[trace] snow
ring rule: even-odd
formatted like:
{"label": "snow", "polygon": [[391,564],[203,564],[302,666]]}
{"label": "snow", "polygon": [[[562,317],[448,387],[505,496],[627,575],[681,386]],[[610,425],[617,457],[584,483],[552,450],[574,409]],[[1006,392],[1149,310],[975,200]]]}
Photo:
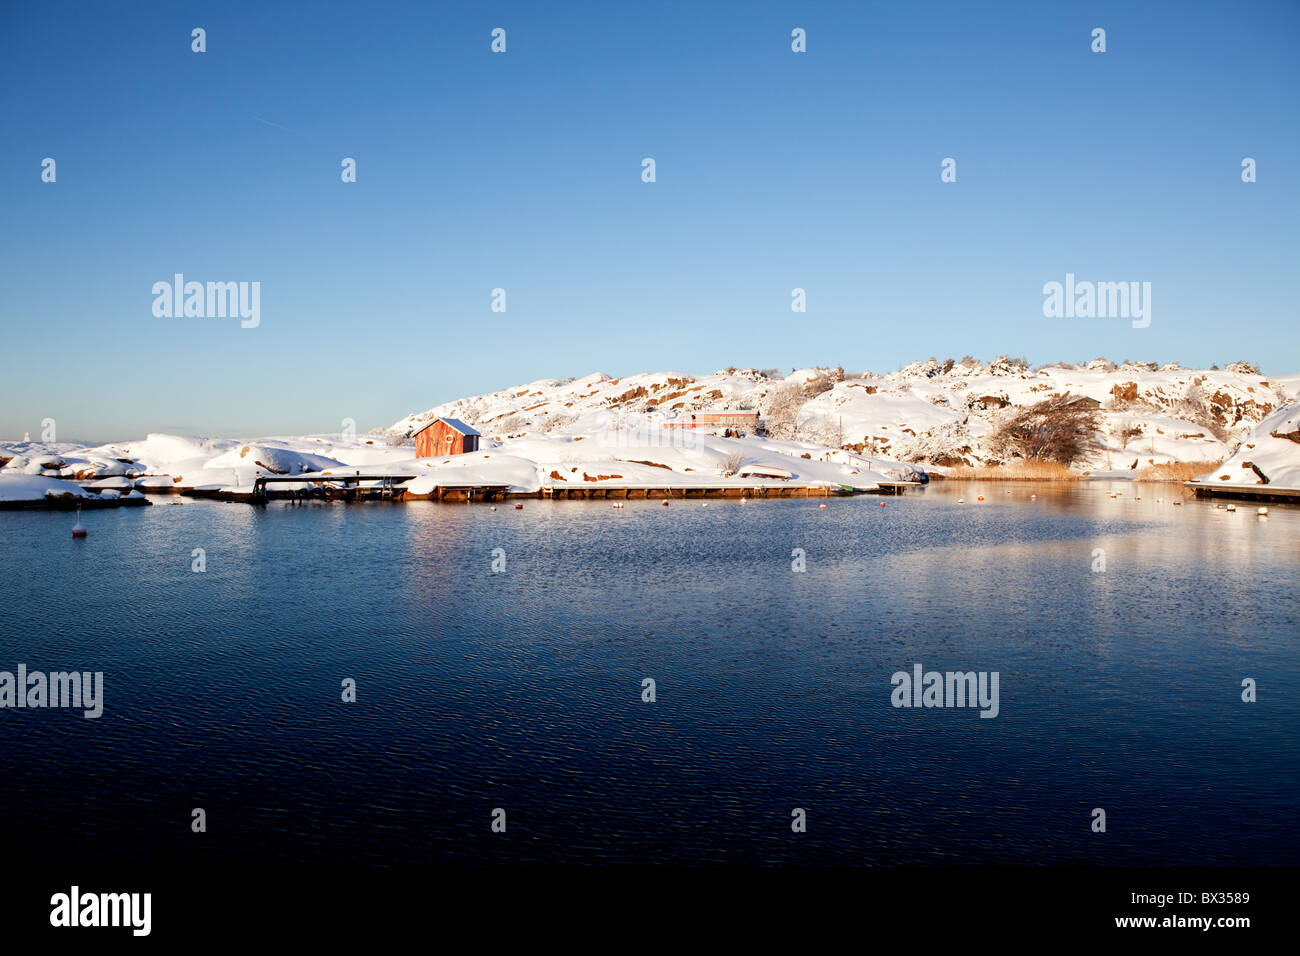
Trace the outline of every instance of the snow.
{"label": "snow", "polygon": [[[1082,468],[1120,470],[1138,465],[1222,459],[1265,416],[1300,397],[1300,376],[1270,378],[1236,363],[1223,370],[1184,369],[1175,364],[1133,363],[1116,366],[1100,358],[1081,366],[1055,365],[1033,370],[1016,360],[1003,358],[986,365],[975,360],[917,362],[887,375],[808,368],[770,379],[752,369],[723,371],[696,377],[674,372],[643,373],[615,380],[599,373],[569,381],[546,379],[448,403],[404,417],[389,432],[406,437],[433,418],[453,416],[472,423],[487,439],[581,434],[622,428],[644,430],[705,409],[763,411],[776,390],[842,376],[830,389],[800,402],[792,437],[817,446],[850,446],[865,454],[926,465],[939,462],[978,465],[994,460],[989,444],[1003,405],[1022,406],[1065,393],[1089,397],[1100,404],[1102,450]],[[1206,424],[1185,420],[1191,406]],[[1120,438],[1125,427],[1140,429],[1138,437]],[[1206,425],[1211,421],[1222,432],[1218,438]]]}
{"label": "snow", "polygon": [[[250,490],[257,477],[412,474],[407,491],[421,495],[447,485],[505,485],[518,493],[551,487],[739,487],[835,484],[865,489],[952,464],[978,465],[994,460],[989,443],[1003,411],[1069,392],[1100,402],[1102,450],[1079,468],[1131,477],[1140,465],[1231,459],[1213,475],[1237,483],[1259,480],[1246,461],[1253,461],[1278,486],[1300,487],[1300,444],[1272,434],[1294,432],[1300,375],[1269,378],[1237,363],[1223,370],[1183,369],[1176,365],[1091,363],[1031,368],[1005,357],[986,365],[974,360],[917,362],[885,375],[810,368],[771,378],[750,368],[697,376],[674,372],[649,372],[616,379],[599,372],[574,380],[545,379],[447,403],[406,416],[380,433],[260,437],[245,440],[152,433],[142,439],[96,446],[28,441],[0,444],[2,500],[40,500],[51,489],[87,496],[73,481],[107,492]],[[793,412],[776,437],[731,432],[724,426],[686,429],[671,427],[699,410],[759,410],[767,421],[772,404],[795,393]],[[437,416],[482,433],[479,452],[417,460],[411,435]]]}
{"label": "snow", "polygon": [[1263,487],[1265,483],[1258,472],[1262,472],[1268,478],[1267,489],[1300,489],[1300,404],[1293,404],[1278,411],[1261,422],[1222,465],[1210,473],[1198,477],[1196,481],[1228,485],[1246,485]]}
{"label": "snow", "polygon": [[100,496],[85,491],[72,482],[38,475],[12,474],[7,469],[0,473],[0,502],[40,501],[48,497],[68,497],[82,499],[96,499]]}

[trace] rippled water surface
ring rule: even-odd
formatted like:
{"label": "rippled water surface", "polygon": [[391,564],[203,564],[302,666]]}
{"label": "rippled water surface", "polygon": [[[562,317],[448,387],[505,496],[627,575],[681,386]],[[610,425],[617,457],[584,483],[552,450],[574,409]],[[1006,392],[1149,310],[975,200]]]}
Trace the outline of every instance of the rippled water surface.
{"label": "rippled water surface", "polygon": [[[2,513],[0,670],[103,670],[106,708],[98,721],[73,711],[0,709],[0,843],[110,858],[180,862],[265,859],[386,862],[659,861],[702,863],[1297,863],[1297,851],[1300,509],[1273,504],[1263,520],[1245,503],[1231,514],[1164,486],[1077,485],[938,485],[904,498],[806,499],[653,503],[524,502],[524,508],[429,503],[252,507],[199,501],[85,514],[89,539],[72,541],[68,513]],[[890,675],[920,662],[926,669],[999,671],[1001,712],[892,708]],[[208,833],[190,832],[191,808],[206,808]],[[1258,703],[1241,702],[1244,677],[1258,680]],[[790,832],[793,807],[807,810],[807,833]],[[1107,833],[1091,832],[1092,808],[1107,810]],[[507,833],[490,832],[494,807],[506,809]],[[358,701],[341,702],[342,679],[356,679]],[[644,677],[657,681],[657,703],[641,702]],[[206,551],[206,573],[191,572],[194,548]],[[806,552],[807,572],[791,572],[794,548]],[[505,550],[506,571],[492,573],[493,549]]]}

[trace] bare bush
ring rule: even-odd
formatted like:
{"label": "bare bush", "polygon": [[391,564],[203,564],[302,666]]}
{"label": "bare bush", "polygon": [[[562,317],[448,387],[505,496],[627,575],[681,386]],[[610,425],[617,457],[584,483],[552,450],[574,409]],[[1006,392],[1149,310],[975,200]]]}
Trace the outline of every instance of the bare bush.
{"label": "bare bush", "polygon": [[1169,412],[1173,417],[1190,422],[1204,428],[1219,441],[1227,442],[1229,435],[1225,422],[1213,412],[1208,401],[1200,387],[1194,384],[1189,384],[1182,398],[1170,405]]}
{"label": "bare bush", "polygon": [[[803,389],[806,397],[811,398],[831,390],[838,381],[843,381],[843,370],[839,369],[828,372],[820,373],[804,384]],[[838,371],[838,378],[835,376]]]}
{"label": "bare bush", "polygon": [[577,415],[561,414],[547,416],[540,426],[540,430],[545,433],[552,433],[563,429],[577,421]]}
{"label": "bare bush", "polygon": [[1126,419],[1120,422],[1116,433],[1121,445],[1121,450],[1125,449],[1132,439],[1139,437],[1143,434],[1142,428],[1134,424],[1131,420]]}
{"label": "bare bush", "polygon": [[1026,407],[1012,409],[997,423],[992,442],[993,451],[1003,458],[1020,458],[1037,462],[1050,461],[1068,465],[1077,460],[1084,459],[1100,449],[1097,433],[1100,416],[1098,411],[1085,400],[1067,393]]}
{"label": "bare bush", "polygon": [[746,456],[740,452],[733,452],[718,460],[718,468],[725,473],[732,474],[736,473],[743,464]]}
{"label": "bare bush", "polygon": [[519,415],[512,413],[497,421],[491,423],[490,428],[498,435],[507,435],[515,433],[522,430],[527,427],[527,423],[525,419]]}
{"label": "bare bush", "polygon": [[792,383],[778,386],[768,393],[760,402],[760,408],[767,433],[773,437],[783,439],[794,439],[798,414],[805,400],[803,388]]}

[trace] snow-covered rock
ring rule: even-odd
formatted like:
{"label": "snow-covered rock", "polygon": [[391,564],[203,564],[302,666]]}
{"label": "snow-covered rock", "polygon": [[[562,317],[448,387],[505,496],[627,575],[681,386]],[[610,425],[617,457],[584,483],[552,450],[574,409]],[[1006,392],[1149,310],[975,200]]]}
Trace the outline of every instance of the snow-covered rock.
{"label": "snow-covered rock", "polygon": [[1300,404],[1294,404],[1279,410],[1262,421],[1228,459],[1214,471],[1198,477],[1197,481],[1231,485],[1267,486],[1274,489],[1300,489]]}

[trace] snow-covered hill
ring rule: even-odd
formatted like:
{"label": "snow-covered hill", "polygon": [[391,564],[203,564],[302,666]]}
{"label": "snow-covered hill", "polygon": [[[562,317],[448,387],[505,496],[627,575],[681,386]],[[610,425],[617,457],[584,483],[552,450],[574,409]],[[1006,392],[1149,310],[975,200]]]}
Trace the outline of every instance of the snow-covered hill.
{"label": "snow-covered hill", "polygon": [[[24,441],[0,445],[0,502],[59,492],[61,481],[103,496],[167,490],[248,490],[257,476],[313,474],[418,474],[406,487],[414,495],[452,484],[503,484],[520,493],[565,487],[846,486],[865,489],[934,469],[999,463],[991,438],[1004,416],[1055,395],[1081,396],[1097,407],[1102,446],[1075,470],[1131,476],[1146,464],[1229,461],[1215,473],[1228,481],[1255,481],[1257,465],[1276,487],[1300,487],[1300,442],[1294,441],[1300,375],[1272,379],[1239,362],[1217,371],[1142,364],[1029,367],[1006,357],[986,365],[969,359],[919,362],[889,374],[845,374],[842,369],[801,369],[788,374],[731,369],[700,377],[666,372],[612,379],[599,373],[572,380],[543,380],[434,407],[367,436],[317,435],[243,440],[152,434],[141,440],[92,447]],[[417,460],[411,435],[434,416],[452,416],[474,425],[483,435],[479,452]],[[693,411],[752,410],[760,413],[759,426],[682,428]]]}
{"label": "snow-covered hill", "polygon": [[933,467],[997,463],[989,441],[998,420],[1008,410],[1066,393],[1090,399],[1100,407],[1102,449],[1081,466],[1099,470],[1130,470],[1150,463],[1220,461],[1265,417],[1297,397],[1300,375],[1271,379],[1240,362],[1221,370],[1196,370],[1151,363],[1115,365],[1101,358],[1082,366],[1058,365],[1031,369],[1018,360],[1002,358],[988,364],[970,359],[918,362],[890,374],[847,374],[841,369],[801,369],[786,375],[731,369],[697,377],[672,372],[646,373],[614,380],[600,373],[568,381],[546,379],[440,405],[397,421],[389,431],[405,437],[435,416],[453,416],[472,423],[486,435],[501,439],[542,434],[578,434],[670,424],[702,409],[758,409],[770,435]]}
{"label": "snow-covered hill", "polygon": [[1294,404],[1279,410],[1262,421],[1239,446],[1234,454],[1213,471],[1196,479],[1205,482],[1215,482],[1228,485],[1268,486],[1275,488],[1300,488],[1300,404]]}

